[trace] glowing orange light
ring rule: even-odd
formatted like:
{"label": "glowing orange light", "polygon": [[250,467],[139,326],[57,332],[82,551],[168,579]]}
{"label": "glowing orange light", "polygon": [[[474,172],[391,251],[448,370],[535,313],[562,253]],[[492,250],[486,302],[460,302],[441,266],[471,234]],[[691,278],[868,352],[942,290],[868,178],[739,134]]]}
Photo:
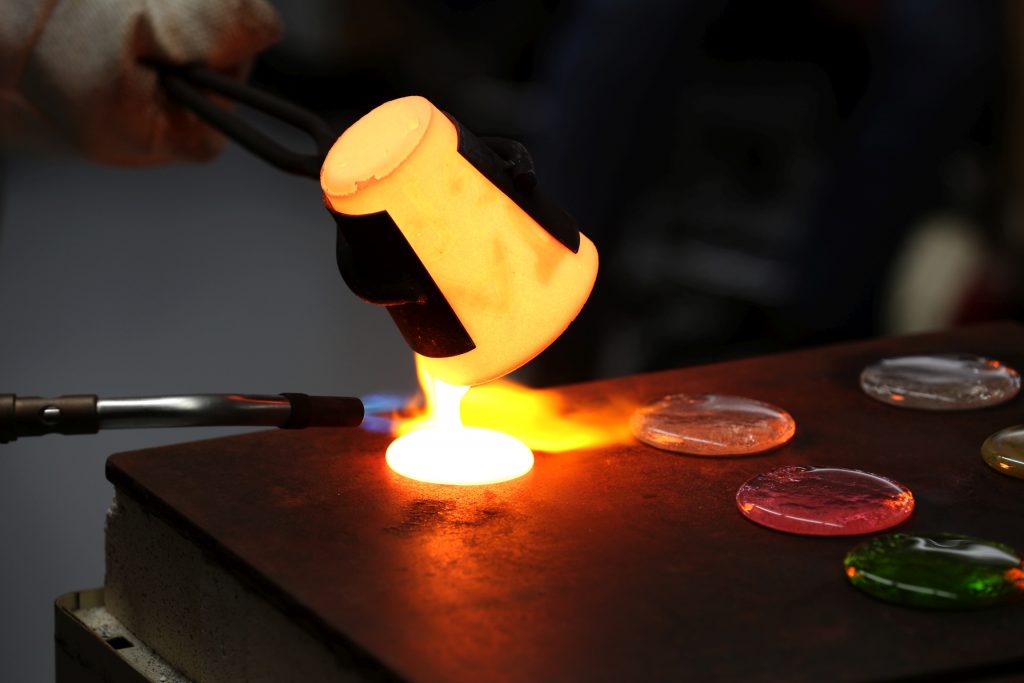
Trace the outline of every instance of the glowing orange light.
{"label": "glowing orange light", "polygon": [[453,385],[477,385],[499,378],[531,360],[565,330],[587,300],[597,274],[598,258],[593,243],[582,234],[577,254],[557,241],[458,152],[458,129],[444,114],[423,97],[407,97],[380,105],[344,132],[326,158],[320,178],[326,201],[335,213],[361,215],[386,211],[405,237],[477,347],[457,356],[423,359],[432,376]]}
{"label": "glowing orange light", "polygon": [[890,399],[893,401],[897,401],[897,402],[906,400],[904,396],[899,394],[891,394]]}
{"label": "glowing orange light", "polygon": [[[475,469],[493,461],[493,451],[477,443],[480,455],[473,461],[463,465],[474,474],[463,475],[459,470],[436,473],[448,466],[439,461],[429,466],[428,459],[414,454],[415,449],[445,450],[438,445],[441,436],[426,436],[440,425],[456,428],[465,424],[465,431],[476,428],[510,439],[529,450],[557,453],[632,441],[628,420],[637,402],[622,397],[606,396],[600,404],[573,405],[559,392],[533,389],[505,380],[471,388],[454,387],[438,381],[430,375],[424,358],[416,356],[417,373],[425,400],[423,409],[414,416],[396,420],[393,431],[400,436],[388,449],[388,462],[396,471],[416,479],[438,483],[481,483],[498,481],[477,473]],[[459,462],[459,456],[452,456],[451,463]],[[519,474],[529,471],[528,465]]]}
{"label": "glowing orange light", "polygon": [[1024,590],[1024,571],[1018,567],[1016,568],[1012,568],[1006,571],[1004,575],[1006,580],[1022,590]]}
{"label": "glowing orange light", "polygon": [[[622,397],[606,396],[600,404],[574,405],[558,392],[550,390],[535,390],[508,380],[501,380],[471,388],[461,402],[461,418],[464,425],[495,430],[513,436],[535,451],[555,453],[633,441],[628,420],[637,402]],[[416,364],[420,385],[424,392],[426,408],[416,416],[398,421],[395,426],[396,434],[403,435],[422,428],[434,419],[430,406],[436,404],[433,391],[434,384],[423,358],[417,355]]]}
{"label": "glowing orange light", "polygon": [[849,566],[846,570],[847,576],[852,579],[856,577],[857,573],[857,569],[853,566]]}
{"label": "glowing orange light", "polygon": [[589,402],[585,405],[575,405],[561,393],[549,390],[534,390],[506,379],[471,388],[463,402],[462,413],[465,424],[493,429],[509,434],[519,439],[536,451],[558,453],[613,444],[633,442],[628,419],[636,407],[636,401],[614,396],[604,396],[600,403]]}
{"label": "glowing orange light", "polygon": [[530,471],[534,462],[533,453],[527,446],[513,437],[490,429],[463,426],[460,413],[460,405],[468,387],[450,385],[430,376],[426,364],[417,355],[417,371],[426,396],[426,412],[421,419],[405,423],[404,435],[395,440],[387,449],[386,458],[388,465],[399,474],[420,481],[439,484],[475,485],[496,483],[516,478]]}
{"label": "glowing orange light", "polygon": [[437,484],[472,485],[493,484],[517,478],[531,471],[534,461],[532,451],[524,444],[510,436],[491,430],[472,427],[443,428],[428,427],[398,438],[388,448],[386,458],[389,466],[397,473],[415,480]]}
{"label": "glowing orange light", "polygon": [[908,506],[912,509],[915,503],[913,495],[910,491],[904,491],[884,501],[884,505],[895,510],[905,510]]}

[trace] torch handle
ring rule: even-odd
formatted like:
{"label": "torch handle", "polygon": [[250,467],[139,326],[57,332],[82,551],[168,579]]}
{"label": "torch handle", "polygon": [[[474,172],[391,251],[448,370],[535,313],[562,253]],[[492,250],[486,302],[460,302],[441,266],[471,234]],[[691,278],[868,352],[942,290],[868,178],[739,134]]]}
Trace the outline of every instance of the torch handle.
{"label": "torch handle", "polygon": [[38,436],[52,433],[67,434],[90,434],[105,429],[154,428],[204,426],[271,426],[286,429],[300,429],[310,427],[352,427],[361,424],[364,413],[363,403],[357,398],[344,397],[310,396],[303,394],[288,393],[273,395],[209,394],[99,399],[93,395],[60,396],[55,398],[19,397],[13,394],[0,394],[0,444],[26,436]]}

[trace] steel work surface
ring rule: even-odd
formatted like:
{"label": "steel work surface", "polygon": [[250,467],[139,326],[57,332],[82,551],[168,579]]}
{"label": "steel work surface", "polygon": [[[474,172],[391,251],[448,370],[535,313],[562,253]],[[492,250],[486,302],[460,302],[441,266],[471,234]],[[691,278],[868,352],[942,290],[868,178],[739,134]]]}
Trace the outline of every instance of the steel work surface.
{"label": "steel work surface", "polygon": [[538,454],[534,471],[512,483],[466,488],[419,484],[390,473],[383,458],[389,437],[357,430],[260,433],[112,455],[107,477],[206,548],[260,593],[371,677],[418,681],[835,680],[871,680],[937,676],[954,680],[1024,671],[1024,603],[966,612],[917,611],[876,601],[848,586],[840,561],[860,537],[810,538],[769,531],[745,520],[735,508],[735,490],[750,476],[785,463],[857,467],[895,478],[912,488],[918,507],[902,531],[952,531],[999,540],[1024,550],[1024,482],[991,471],[978,456],[981,442],[990,432],[1024,420],[1024,398],[982,411],[943,413],[903,410],[871,400],[859,391],[858,374],[865,364],[890,354],[973,351],[1024,369],[1024,326],[996,324],[932,335],[885,339],[565,387],[557,391],[578,405],[596,405],[615,395],[646,401],[675,392],[739,394],[788,408],[798,423],[795,439],[775,452],[733,460],[676,456],[638,443],[557,454]]}

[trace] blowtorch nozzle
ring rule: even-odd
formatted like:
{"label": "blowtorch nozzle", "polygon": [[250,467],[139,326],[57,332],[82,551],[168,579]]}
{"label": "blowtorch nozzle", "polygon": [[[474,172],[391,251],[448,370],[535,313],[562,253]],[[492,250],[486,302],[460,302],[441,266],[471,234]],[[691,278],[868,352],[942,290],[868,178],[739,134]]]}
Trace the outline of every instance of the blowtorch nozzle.
{"label": "blowtorch nozzle", "polygon": [[93,395],[62,396],[53,398],[19,397],[13,394],[0,394],[0,443],[7,443],[20,437],[50,434],[91,434],[103,429],[118,429],[207,426],[270,426],[285,429],[301,429],[311,427],[355,427],[361,424],[365,409],[360,399],[351,397],[310,396],[296,392],[271,395],[205,394],[101,399]]}

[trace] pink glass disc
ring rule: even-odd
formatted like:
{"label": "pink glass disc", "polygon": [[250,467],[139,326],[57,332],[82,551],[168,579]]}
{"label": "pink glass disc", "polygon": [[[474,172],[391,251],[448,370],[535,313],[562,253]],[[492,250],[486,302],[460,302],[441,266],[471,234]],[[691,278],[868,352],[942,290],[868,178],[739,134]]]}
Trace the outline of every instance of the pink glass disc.
{"label": "pink glass disc", "polygon": [[898,524],[910,516],[915,505],[911,491],[900,483],[875,474],[851,469],[802,466],[785,466],[754,476],[739,488],[736,499],[741,513],[754,522],[776,530],[797,534],[823,536],[864,534],[886,529]]}

